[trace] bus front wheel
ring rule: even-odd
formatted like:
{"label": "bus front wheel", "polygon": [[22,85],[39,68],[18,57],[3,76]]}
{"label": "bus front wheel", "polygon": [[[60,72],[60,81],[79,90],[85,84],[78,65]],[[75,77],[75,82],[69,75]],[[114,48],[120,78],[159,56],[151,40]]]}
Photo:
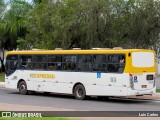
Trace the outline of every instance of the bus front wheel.
{"label": "bus front wheel", "polygon": [[18,86],[19,89],[19,93],[23,95],[27,95],[28,94],[26,82],[25,81],[21,81]]}
{"label": "bus front wheel", "polygon": [[86,95],[86,92],[84,86],[82,84],[78,84],[74,89],[74,95],[76,99],[81,100],[85,99]]}

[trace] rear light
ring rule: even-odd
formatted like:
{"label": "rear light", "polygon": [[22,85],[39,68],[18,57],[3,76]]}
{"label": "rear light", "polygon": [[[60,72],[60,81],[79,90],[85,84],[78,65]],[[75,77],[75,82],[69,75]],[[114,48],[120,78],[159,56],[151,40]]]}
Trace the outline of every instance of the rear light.
{"label": "rear light", "polygon": [[133,90],[134,89],[133,76],[134,75],[130,74],[129,75],[130,86]]}

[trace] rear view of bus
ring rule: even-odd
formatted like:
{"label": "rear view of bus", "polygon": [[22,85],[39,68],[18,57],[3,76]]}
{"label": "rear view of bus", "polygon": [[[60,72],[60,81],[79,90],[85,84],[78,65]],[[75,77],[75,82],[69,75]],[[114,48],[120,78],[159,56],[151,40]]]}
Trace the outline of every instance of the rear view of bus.
{"label": "rear view of bus", "polygon": [[139,50],[137,51],[133,51],[129,53],[128,54],[128,61],[130,62],[130,66],[127,66],[127,70],[129,74],[130,88],[129,90],[128,88],[128,95],[150,95],[154,93],[155,93],[156,89],[155,82],[156,64],[155,56],[155,52],[151,50]]}

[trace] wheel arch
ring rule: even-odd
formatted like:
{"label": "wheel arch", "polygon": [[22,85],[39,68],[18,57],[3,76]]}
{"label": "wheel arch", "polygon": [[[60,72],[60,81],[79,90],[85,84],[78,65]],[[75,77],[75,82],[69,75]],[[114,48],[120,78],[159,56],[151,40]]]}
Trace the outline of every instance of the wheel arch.
{"label": "wheel arch", "polygon": [[72,94],[74,94],[74,90],[76,86],[80,84],[81,85],[83,86],[85,90],[86,90],[84,85],[80,82],[76,82],[78,83],[75,83],[72,89]]}
{"label": "wheel arch", "polygon": [[20,79],[17,84],[17,90],[19,87],[19,83],[23,81],[25,82],[25,80],[24,79]]}

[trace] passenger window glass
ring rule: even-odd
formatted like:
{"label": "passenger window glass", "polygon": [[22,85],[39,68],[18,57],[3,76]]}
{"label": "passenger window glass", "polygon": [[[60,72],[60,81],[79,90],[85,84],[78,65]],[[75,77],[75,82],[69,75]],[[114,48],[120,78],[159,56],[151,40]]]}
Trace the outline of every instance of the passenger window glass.
{"label": "passenger window glass", "polygon": [[79,55],[78,62],[92,62],[92,56],[90,55]]}
{"label": "passenger window glass", "polygon": [[45,55],[36,55],[38,56],[34,56],[33,59],[34,62],[46,62],[46,60],[47,56]]}
{"label": "passenger window glass", "polygon": [[10,64],[10,70],[11,70],[15,71],[18,67],[18,61],[11,61]]}
{"label": "passenger window glass", "polygon": [[106,71],[106,56],[104,55],[93,55],[93,71]]}
{"label": "passenger window glass", "polygon": [[48,70],[62,70],[63,67],[61,66],[63,66],[62,61],[62,56],[60,55],[48,55]]}
{"label": "passenger window glass", "polygon": [[76,63],[64,63],[63,66],[63,70],[68,70],[75,71],[76,69]]}
{"label": "passenger window glass", "polygon": [[64,56],[63,57],[63,62],[76,62],[77,60],[77,56],[75,55],[66,55]]}
{"label": "passenger window glass", "polygon": [[90,71],[91,73],[92,69],[92,63],[86,63],[80,62],[82,63],[78,63],[77,70],[80,71]]}
{"label": "passenger window glass", "polygon": [[56,58],[55,57],[53,58],[48,58],[48,62],[56,62]]}
{"label": "passenger window glass", "polygon": [[62,62],[62,56],[60,55],[48,55],[48,62]]}
{"label": "passenger window glass", "polygon": [[104,55],[93,55],[93,62],[98,63],[106,63],[106,56]]}
{"label": "passenger window glass", "polygon": [[77,57],[76,55],[64,55],[63,58],[63,70],[76,71],[76,67],[77,63],[76,65]]}
{"label": "passenger window glass", "polygon": [[39,69],[44,70],[42,69],[47,69],[47,63],[33,63],[33,69]]}
{"label": "passenger window glass", "polygon": [[33,59],[32,66],[33,64],[33,69],[38,70],[46,70],[47,68],[47,56],[45,55],[33,55]]}
{"label": "passenger window glass", "polygon": [[56,62],[62,62],[62,56],[61,55],[57,55],[56,58]]}
{"label": "passenger window glass", "polygon": [[60,62],[58,63],[56,63],[56,70],[62,70],[62,63]]}
{"label": "passenger window glass", "polygon": [[107,71],[110,72],[114,72],[123,73],[125,65],[125,55],[108,55],[108,62]]}
{"label": "passenger window glass", "polygon": [[56,63],[48,63],[48,69],[51,70],[56,70]]}
{"label": "passenger window glass", "polygon": [[92,71],[92,55],[79,55],[77,69],[79,71]]}
{"label": "passenger window glass", "polygon": [[5,65],[6,69],[6,76],[8,76],[15,72],[18,68],[19,69],[18,55],[8,55],[6,61],[6,67]]}
{"label": "passenger window glass", "polygon": [[18,55],[9,55],[8,57],[7,55],[7,60],[18,60]]}
{"label": "passenger window glass", "polygon": [[22,55],[24,56],[20,56],[20,64],[21,62],[20,67],[22,69],[31,69],[32,67],[32,62],[31,64],[32,60],[32,56],[26,55]]}

